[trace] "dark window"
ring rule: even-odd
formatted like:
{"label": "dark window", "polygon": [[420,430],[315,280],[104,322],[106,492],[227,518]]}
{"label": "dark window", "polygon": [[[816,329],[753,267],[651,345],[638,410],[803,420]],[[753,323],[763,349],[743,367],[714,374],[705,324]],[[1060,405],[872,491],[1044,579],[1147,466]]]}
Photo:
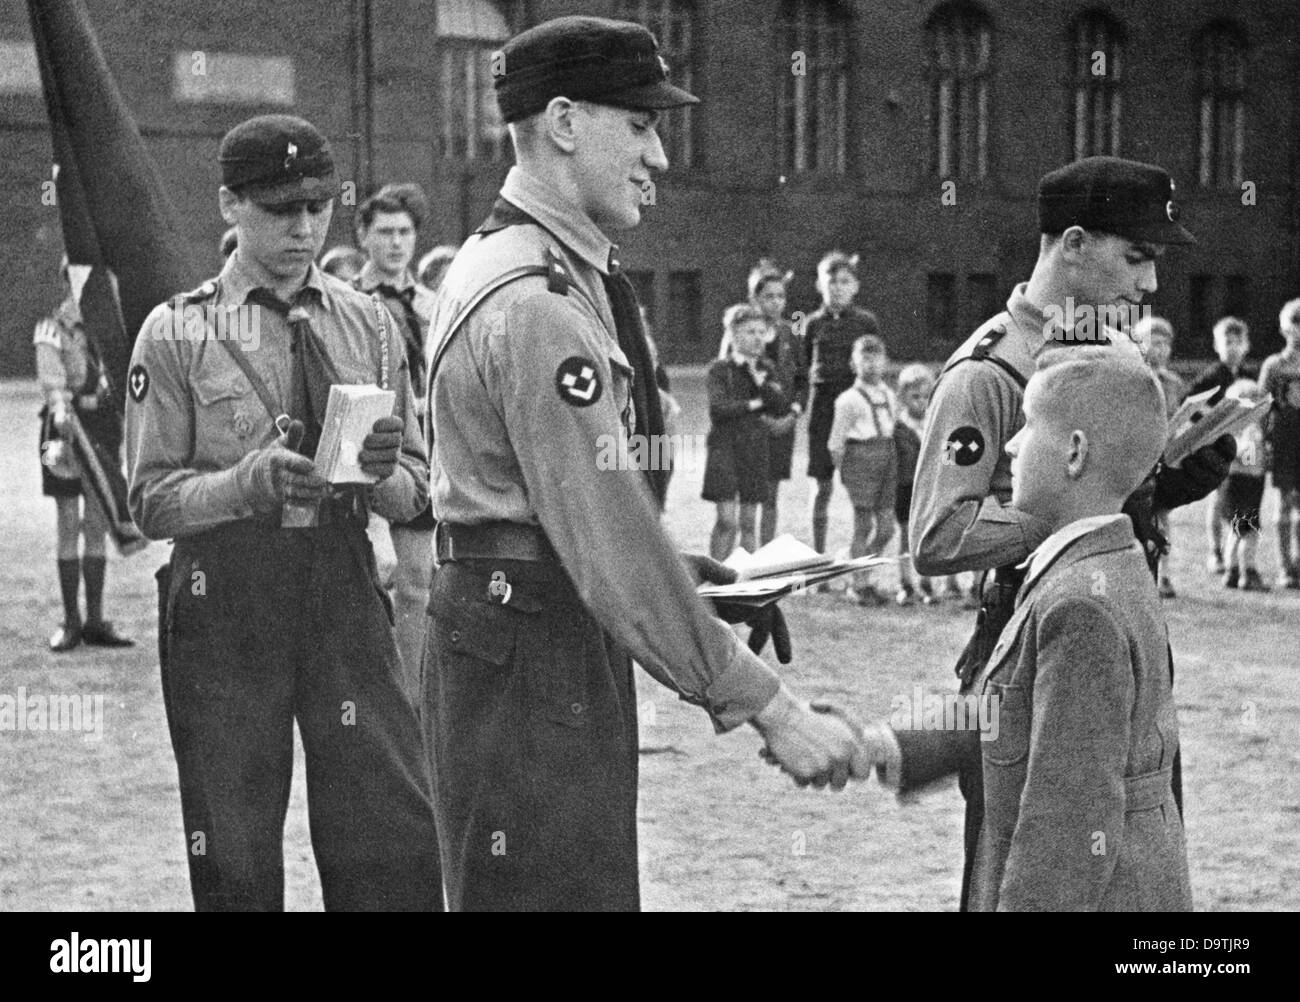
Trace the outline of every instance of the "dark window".
{"label": "dark window", "polygon": [[[694,94],[697,56],[696,4],[690,0],[623,0],[622,16],[645,26],[656,36],[660,53],[668,64],[670,82]],[[690,106],[661,112],[657,128],[670,166],[689,166],[700,161],[698,139],[693,128],[694,109]]]}
{"label": "dark window", "polygon": [[927,277],[927,330],[930,340],[943,343],[953,341],[958,335],[957,323],[956,280],[954,275],[946,273],[930,273]]}
{"label": "dark window", "polygon": [[1006,299],[999,294],[997,275],[990,273],[975,273],[967,276],[965,303],[965,321],[961,334],[968,335],[984,323],[1003,310]]}
{"label": "dark window", "polygon": [[493,88],[496,53],[510,36],[513,28],[507,19],[524,17],[523,4],[494,4],[486,0],[439,0],[435,7],[436,61],[438,72],[438,149],[441,157],[480,161],[504,161],[510,146],[504,121],[501,117]]}
{"label": "dark window", "polygon": [[1196,45],[1196,64],[1198,69],[1199,139],[1197,152],[1198,178],[1202,187],[1240,187],[1244,175],[1243,160],[1247,46],[1242,31],[1231,23],[1217,22],[1207,27],[1198,37]]}
{"label": "dark window", "polygon": [[1123,30],[1119,23],[1101,11],[1090,11],[1079,16],[1073,24],[1071,65],[1072,77],[1072,146],[1074,159],[1095,155],[1120,155],[1121,86],[1124,56]]}
{"label": "dark window", "polygon": [[665,357],[670,357],[671,353],[665,343],[678,345],[697,342],[703,339],[702,317],[701,273],[697,271],[671,271],[669,275],[669,292],[667,322],[659,345]]}
{"label": "dark window", "polygon": [[937,9],[926,24],[927,65],[930,82],[930,170],[940,178],[968,177],[981,178],[987,174],[990,127],[990,98],[992,67],[992,25],[987,15],[976,6],[963,3],[948,3]]}
{"label": "dark window", "polygon": [[1230,275],[1225,277],[1225,285],[1223,307],[1223,314],[1236,317],[1251,324],[1252,308],[1251,289],[1249,276],[1243,275]]}
{"label": "dark window", "polygon": [[1187,345],[1186,354],[1192,357],[1203,357],[1213,354],[1212,325],[1217,318],[1214,297],[1214,276],[1206,274],[1192,274],[1189,279],[1189,320],[1190,328],[1184,339]]}
{"label": "dark window", "polygon": [[847,43],[849,30],[848,18],[840,4],[827,0],[781,0],[776,59],[781,81],[779,97],[779,137],[782,169],[788,172],[813,171],[844,173],[846,169],[846,112],[848,93]]}

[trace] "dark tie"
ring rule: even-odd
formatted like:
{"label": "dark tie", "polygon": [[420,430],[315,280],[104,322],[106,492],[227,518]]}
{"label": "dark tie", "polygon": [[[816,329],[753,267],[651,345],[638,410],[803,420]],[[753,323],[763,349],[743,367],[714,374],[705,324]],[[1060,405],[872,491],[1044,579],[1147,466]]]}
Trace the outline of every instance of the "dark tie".
{"label": "dark tie", "polygon": [[423,401],[426,390],[425,383],[425,364],[424,355],[425,323],[413,305],[416,292],[414,285],[400,289],[388,284],[380,284],[375,288],[386,300],[400,302],[406,332],[405,344],[413,392],[417,401]]}
{"label": "dark tie", "polygon": [[291,386],[288,412],[291,418],[302,421],[305,431],[299,450],[303,455],[314,457],[319,440],[331,383],[338,382],[334,368],[314,331],[304,307],[284,302],[267,289],[258,287],[248,294],[246,302],[271,310],[286,321],[291,335]]}
{"label": "dark tie", "polygon": [[[656,377],[634,288],[631,282],[622,271],[617,260],[610,258],[610,275],[602,277],[614,318],[618,343],[633,369],[632,398],[636,416],[636,427],[630,430],[647,438],[647,442],[663,442],[664,422]],[[667,470],[646,469],[645,474],[652,492],[661,508],[666,500]],[[662,454],[659,448],[647,448],[643,455],[656,456]]]}

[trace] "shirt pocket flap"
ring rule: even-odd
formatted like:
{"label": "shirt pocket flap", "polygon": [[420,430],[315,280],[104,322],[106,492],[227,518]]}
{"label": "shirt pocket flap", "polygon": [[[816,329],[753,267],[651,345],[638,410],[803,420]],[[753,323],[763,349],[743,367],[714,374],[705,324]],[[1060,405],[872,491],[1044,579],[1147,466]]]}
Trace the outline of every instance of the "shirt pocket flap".
{"label": "shirt pocket flap", "polygon": [[1029,748],[1031,728],[1031,707],[1029,694],[1023,686],[1002,684],[990,681],[986,685],[980,698],[994,702],[987,710],[990,719],[997,719],[997,736],[983,742],[985,762],[1001,766],[1015,765],[1025,758]]}
{"label": "shirt pocket flap", "polygon": [[195,397],[199,403],[205,406],[209,406],[223,399],[235,399],[242,396],[242,391],[239,383],[233,374],[217,375],[205,374],[193,379],[193,390]]}

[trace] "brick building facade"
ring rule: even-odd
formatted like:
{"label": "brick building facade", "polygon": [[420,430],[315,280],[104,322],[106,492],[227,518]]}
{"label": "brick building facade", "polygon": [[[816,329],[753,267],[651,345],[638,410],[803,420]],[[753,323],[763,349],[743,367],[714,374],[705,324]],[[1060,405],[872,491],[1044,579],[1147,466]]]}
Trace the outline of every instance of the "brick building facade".
{"label": "brick building facade", "polygon": [[[702,95],[702,106],[670,115],[662,130],[673,167],[657,186],[641,227],[622,241],[668,361],[702,361],[716,350],[722,309],[741,297],[749,264],[764,254],[797,271],[792,307],[813,307],[812,271],[821,252],[833,245],[862,254],[862,303],[878,312],[894,358],[941,358],[1027,274],[1037,253],[1033,192],[1038,176],[1076,156],[1102,152],[1156,161],[1171,170],[1198,247],[1172,251],[1162,262],[1155,308],[1177,324],[1179,357],[1208,357],[1209,324],[1225,311],[1247,316],[1255,330],[1255,355],[1277,351],[1276,310],[1300,290],[1300,122],[1300,9],[1290,0],[1113,0],[986,0],[982,2],[777,0],[332,0],[268,5],[251,0],[205,5],[179,0],[87,1],[101,45],[188,227],[196,259],[207,272],[218,268],[215,149],[222,132],[249,114],[290,109],[315,121],[333,140],[344,180],[362,194],[388,179],[423,183],[434,207],[419,248],[463,239],[485,214],[511,159],[491,94],[490,54],[514,30],[566,12],[634,17],[655,28],[677,80]],[[0,0],[0,247],[6,267],[0,290],[0,376],[31,372],[31,326],[58,293],[55,269],[61,245],[56,208],[42,203],[42,182],[49,179],[49,139],[23,0]],[[331,243],[349,239],[353,198],[337,207]]]}

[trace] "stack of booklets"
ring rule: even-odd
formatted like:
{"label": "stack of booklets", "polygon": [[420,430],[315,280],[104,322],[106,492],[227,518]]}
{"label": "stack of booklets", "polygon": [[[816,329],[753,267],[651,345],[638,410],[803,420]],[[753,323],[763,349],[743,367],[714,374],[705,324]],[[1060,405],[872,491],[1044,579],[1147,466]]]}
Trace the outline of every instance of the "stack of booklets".
{"label": "stack of booklets", "polygon": [[377,478],[364,472],[360,467],[358,458],[364,441],[378,419],[392,415],[395,403],[395,392],[372,385],[345,385],[335,384],[331,386],[320,439],[314,460],[317,473],[330,484],[367,484],[376,482]]}
{"label": "stack of booklets", "polygon": [[1217,391],[1212,388],[1201,393],[1188,396],[1169,422],[1169,436],[1163,459],[1168,466],[1178,466],[1188,455],[1226,435],[1235,435],[1253,422],[1261,420],[1271,407],[1272,397],[1266,393],[1258,403],[1226,396],[1213,406],[1208,406],[1207,401]]}
{"label": "stack of booklets", "polygon": [[701,597],[758,606],[766,605],[792,593],[801,592],[809,587],[845,574],[899,561],[908,558],[869,556],[845,560],[836,560],[819,553],[787,534],[778,537],[752,554],[742,549],[737,549],[723,562],[738,571],[738,581],[725,585],[703,584],[697,589]]}

